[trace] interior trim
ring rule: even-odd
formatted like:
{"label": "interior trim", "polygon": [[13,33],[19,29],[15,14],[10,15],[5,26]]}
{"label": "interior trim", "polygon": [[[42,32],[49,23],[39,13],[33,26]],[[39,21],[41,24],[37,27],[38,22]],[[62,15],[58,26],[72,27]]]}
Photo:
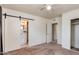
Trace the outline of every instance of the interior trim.
{"label": "interior trim", "polygon": [[0,49],[1,47],[0,51],[0,55],[3,55],[3,46],[2,35],[2,7],[0,5]]}

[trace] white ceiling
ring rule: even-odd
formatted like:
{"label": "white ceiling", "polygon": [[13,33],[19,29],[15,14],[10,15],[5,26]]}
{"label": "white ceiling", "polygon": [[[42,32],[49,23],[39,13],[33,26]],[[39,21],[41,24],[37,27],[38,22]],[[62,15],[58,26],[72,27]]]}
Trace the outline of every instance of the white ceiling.
{"label": "white ceiling", "polygon": [[28,13],[39,16],[51,19],[52,18],[60,15],[65,12],[66,12],[79,8],[79,4],[54,4],[52,10],[49,11],[45,9],[43,10],[39,10],[45,5],[43,4],[3,4],[2,6],[6,8],[14,9],[15,10],[23,12]]}

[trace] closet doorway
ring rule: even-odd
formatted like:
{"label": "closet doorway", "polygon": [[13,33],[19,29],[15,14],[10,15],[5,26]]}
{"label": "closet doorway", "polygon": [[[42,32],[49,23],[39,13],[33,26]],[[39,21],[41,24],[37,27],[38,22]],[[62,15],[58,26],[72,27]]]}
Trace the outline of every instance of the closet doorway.
{"label": "closet doorway", "polygon": [[57,44],[57,23],[53,23],[55,24],[52,24],[52,42],[56,42]]}
{"label": "closet doorway", "polygon": [[79,19],[75,19],[71,21],[71,49],[79,51]]}

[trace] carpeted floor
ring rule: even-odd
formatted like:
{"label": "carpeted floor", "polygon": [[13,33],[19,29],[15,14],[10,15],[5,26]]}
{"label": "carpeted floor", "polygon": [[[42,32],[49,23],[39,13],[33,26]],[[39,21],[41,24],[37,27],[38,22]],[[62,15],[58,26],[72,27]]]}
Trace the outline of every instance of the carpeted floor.
{"label": "carpeted floor", "polygon": [[13,51],[11,51],[7,53],[3,54],[6,55],[79,55],[79,52],[71,51],[73,50],[68,50],[63,48],[59,45],[55,43],[49,43],[47,44],[42,44],[29,48],[24,48]]}

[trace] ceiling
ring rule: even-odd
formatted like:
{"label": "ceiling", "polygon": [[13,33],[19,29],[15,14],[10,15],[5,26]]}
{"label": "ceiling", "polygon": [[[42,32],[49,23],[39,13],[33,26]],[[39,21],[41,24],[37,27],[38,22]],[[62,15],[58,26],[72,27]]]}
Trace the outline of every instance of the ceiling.
{"label": "ceiling", "polygon": [[13,9],[19,11],[23,12],[28,13],[39,16],[51,19],[51,18],[61,15],[61,14],[75,9],[79,8],[79,4],[54,4],[52,5],[52,9],[49,11],[45,9],[41,10],[40,10],[43,6],[44,8],[44,4],[3,4],[2,7]]}

